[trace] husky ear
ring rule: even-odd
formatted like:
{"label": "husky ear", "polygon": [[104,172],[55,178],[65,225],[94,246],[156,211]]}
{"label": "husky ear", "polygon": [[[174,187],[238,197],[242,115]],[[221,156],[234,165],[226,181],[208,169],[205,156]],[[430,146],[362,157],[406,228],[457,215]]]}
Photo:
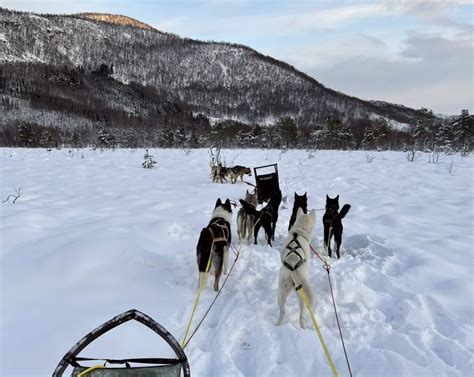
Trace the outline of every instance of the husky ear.
{"label": "husky ear", "polygon": [[296,192],[295,191],[294,195],[295,200],[298,196]]}
{"label": "husky ear", "polygon": [[307,192],[305,192],[303,196],[306,197],[307,196]]}
{"label": "husky ear", "polygon": [[216,200],[215,208],[222,205],[222,202],[220,198],[218,198],[217,202]]}
{"label": "husky ear", "polygon": [[251,194],[249,193],[248,188],[246,191],[246,195],[247,195]]}
{"label": "husky ear", "polygon": [[334,199],[338,200],[339,198],[339,193]]}
{"label": "husky ear", "polygon": [[302,208],[300,206],[297,211],[297,215],[296,216],[297,218],[302,215],[304,214],[304,212]]}
{"label": "husky ear", "polygon": [[329,200],[330,199],[328,195],[326,195],[326,200]]}
{"label": "husky ear", "polygon": [[231,204],[229,199],[227,199],[224,204],[224,206],[230,210],[231,210]]}

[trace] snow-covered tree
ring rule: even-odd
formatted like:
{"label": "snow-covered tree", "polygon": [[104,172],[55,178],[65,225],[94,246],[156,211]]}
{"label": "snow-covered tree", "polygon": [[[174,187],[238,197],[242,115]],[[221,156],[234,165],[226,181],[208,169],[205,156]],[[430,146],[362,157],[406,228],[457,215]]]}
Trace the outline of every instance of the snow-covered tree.
{"label": "snow-covered tree", "polygon": [[158,142],[160,147],[165,148],[171,148],[175,145],[175,141],[174,134],[170,127],[164,126],[159,133],[159,138]]}
{"label": "snow-covered tree", "polygon": [[49,129],[48,128],[44,128],[42,132],[40,137],[39,144],[40,146],[46,148],[50,148],[54,146],[54,140],[52,135]]}
{"label": "snow-covered tree", "polygon": [[148,153],[148,149],[147,148],[144,156],[144,160],[142,163],[142,167],[145,168],[150,169],[154,167],[154,166],[157,162],[153,160],[153,156]]}
{"label": "snow-covered tree", "polygon": [[30,147],[34,146],[35,138],[35,133],[31,124],[24,122],[17,127],[17,138],[19,142],[20,145],[26,147]]}
{"label": "snow-covered tree", "polygon": [[384,150],[390,147],[390,138],[391,132],[390,128],[386,119],[382,118],[378,118],[368,124],[365,131],[361,146],[365,149],[380,149]]}
{"label": "snow-covered tree", "polygon": [[98,146],[102,148],[114,148],[116,144],[116,138],[108,128],[101,128],[98,132],[97,136]]}

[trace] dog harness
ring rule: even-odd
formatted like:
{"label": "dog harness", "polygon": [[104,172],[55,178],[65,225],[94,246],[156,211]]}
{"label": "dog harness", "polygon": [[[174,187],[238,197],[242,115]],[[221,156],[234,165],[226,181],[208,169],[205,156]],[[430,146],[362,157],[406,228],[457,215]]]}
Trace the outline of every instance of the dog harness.
{"label": "dog harness", "polygon": [[[284,266],[290,270],[291,271],[295,271],[306,261],[304,257],[300,254],[299,250],[302,251],[302,247],[297,238],[299,234],[295,233],[293,235],[293,239],[286,247],[286,249],[291,250],[287,254],[284,261],[283,262]],[[291,254],[295,254],[299,260],[295,263],[292,266],[288,261],[288,260]]]}
{"label": "dog harness", "polygon": [[218,242],[223,241],[227,243],[228,242],[229,234],[229,230],[226,221],[222,218],[217,218],[208,225],[208,229],[211,234],[214,243]]}
{"label": "dog harness", "polygon": [[286,255],[283,261],[283,265],[288,269],[296,291],[302,288],[303,283],[302,282],[299,275],[296,272],[299,267],[304,264],[306,260],[304,256],[303,248],[297,238],[298,234],[294,232],[293,238],[290,242],[286,247],[289,251]]}

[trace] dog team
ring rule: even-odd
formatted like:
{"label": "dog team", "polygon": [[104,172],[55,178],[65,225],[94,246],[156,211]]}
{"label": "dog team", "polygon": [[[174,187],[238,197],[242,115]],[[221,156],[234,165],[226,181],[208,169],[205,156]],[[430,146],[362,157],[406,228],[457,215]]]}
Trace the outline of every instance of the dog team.
{"label": "dog team", "polygon": [[[308,212],[307,205],[307,194],[299,195],[295,192],[293,209],[288,228],[288,234],[280,249],[280,257],[282,264],[279,271],[278,292],[278,301],[280,309],[277,325],[281,325],[285,315],[285,304],[290,291],[303,287],[311,308],[315,302],[309,282],[308,262],[310,255],[310,243],[316,219],[315,209]],[[229,198],[224,202],[219,198],[216,202],[210,222],[201,232],[197,246],[197,262],[199,270],[199,288],[205,283],[204,276],[210,257],[215,277],[214,284],[214,290],[219,291],[219,280],[222,273],[227,274],[228,262],[228,252],[231,241],[231,231],[232,207]],[[239,240],[248,240],[253,230],[254,241],[257,245],[257,238],[260,228],[264,229],[266,240],[271,247],[275,236],[275,230],[278,217],[278,210],[282,200],[281,190],[273,194],[266,205],[261,209],[257,211],[257,194],[256,189],[252,194],[247,190],[245,199],[240,199],[241,206],[237,215],[237,232]],[[350,208],[350,204],[345,204],[339,212],[339,195],[332,199],[326,195],[326,206],[323,218],[324,232],[324,244],[329,256],[333,256],[330,244],[334,236],[337,258],[340,258],[340,251],[343,229],[342,220],[347,214]],[[301,328],[304,328],[303,316],[304,312],[304,304],[299,295],[300,313],[299,321]]]}
{"label": "dog team", "polygon": [[243,183],[243,176],[247,174],[247,175],[252,176],[250,168],[239,165],[232,167],[224,167],[220,162],[216,165],[211,165],[211,174],[212,182],[218,182],[222,183],[227,180],[226,177],[230,177],[232,184],[236,183],[239,177]]}

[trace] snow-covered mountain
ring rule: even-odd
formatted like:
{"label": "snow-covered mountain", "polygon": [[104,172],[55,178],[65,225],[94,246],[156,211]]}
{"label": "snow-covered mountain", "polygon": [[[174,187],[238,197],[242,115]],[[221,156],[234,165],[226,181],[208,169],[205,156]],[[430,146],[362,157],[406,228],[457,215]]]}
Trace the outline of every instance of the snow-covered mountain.
{"label": "snow-covered mountain", "polygon": [[233,44],[197,41],[158,31],[150,26],[124,16],[96,14],[62,15],[42,15],[12,11],[0,8],[0,64],[39,63],[60,67],[82,67],[86,73],[96,70],[103,64],[113,67],[112,78],[124,84],[135,82],[145,86],[150,86],[178,102],[187,104],[194,113],[201,113],[213,118],[238,120],[248,123],[270,124],[284,115],[294,118],[299,125],[315,127],[330,116],[351,123],[380,116],[399,123],[412,123],[417,118],[427,115],[406,107],[379,102],[364,101],[327,88],[314,79],[285,63],[263,55],[248,47]]}

